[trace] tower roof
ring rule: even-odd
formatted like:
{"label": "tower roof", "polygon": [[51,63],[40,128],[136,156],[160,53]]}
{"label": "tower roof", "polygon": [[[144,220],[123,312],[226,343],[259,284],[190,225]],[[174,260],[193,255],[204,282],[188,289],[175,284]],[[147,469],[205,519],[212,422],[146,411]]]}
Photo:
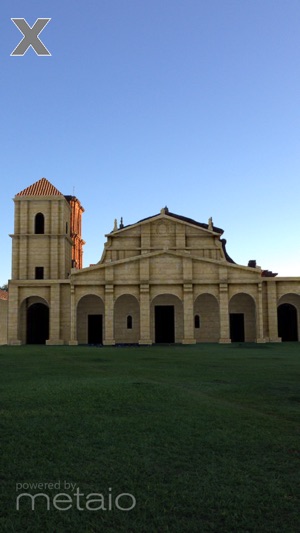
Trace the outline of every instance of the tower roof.
{"label": "tower roof", "polygon": [[41,178],[41,179],[17,194],[16,196],[63,196],[63,194],[57,189],[45,178]]}

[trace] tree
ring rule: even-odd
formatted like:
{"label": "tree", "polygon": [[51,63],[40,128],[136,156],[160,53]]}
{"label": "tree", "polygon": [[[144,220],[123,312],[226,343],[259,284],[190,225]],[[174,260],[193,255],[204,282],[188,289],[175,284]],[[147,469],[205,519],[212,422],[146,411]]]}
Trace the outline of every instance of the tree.
{"label": "tree", "polygon": [[0,288],[1,290],[8,291],[8,284],[3,284]]}

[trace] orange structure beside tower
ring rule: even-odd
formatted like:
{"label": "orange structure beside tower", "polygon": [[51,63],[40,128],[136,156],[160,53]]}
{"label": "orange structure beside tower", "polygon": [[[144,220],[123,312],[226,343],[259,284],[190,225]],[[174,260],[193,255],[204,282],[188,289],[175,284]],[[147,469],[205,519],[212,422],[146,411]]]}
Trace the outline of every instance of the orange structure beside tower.
{"label": "orange structure beside tower", "polygon": [[82,227],[81,222],[82,218],[82,214],[84,210],[79,200],[74,196],[65,196],[71,208],[71,215],[70,222],[71,226],[70,229],[70,235],[73,242],[72,253],[72,267],[79,269],[83,268],[83,247],[85,243],[81,236]]}

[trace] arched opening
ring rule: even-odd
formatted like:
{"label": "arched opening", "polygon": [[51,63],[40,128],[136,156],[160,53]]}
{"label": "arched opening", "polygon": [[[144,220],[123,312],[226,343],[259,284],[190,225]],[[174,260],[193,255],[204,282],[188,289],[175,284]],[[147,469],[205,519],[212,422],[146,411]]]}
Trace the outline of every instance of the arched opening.
{"label": "arched opening", "polygon": [[151,304],[151,318],[152,326],[151,328],[153,332],[152,337],[155,343],[166,343],[171,344],[177,342],[182,342],[183,336],[183,308],[182,301],[177,296],[170,294],[163,294],[155,297]]}
{"label": "arched opening", "polygon": [[81,298],[77,306],[77,338],[79,344],[84,344],[99,345],[103,344],[104,314],[104,305],[102,299],[95,295],[90,294]]}
{"label": "arched opening", "polygon": [[34,303],[28,307],[27,312],[27,327],[26,340],[27,344],[45,344],[47,339],[49,338],[49,307],[43,303],[37,302],[39,303]]}
{"label": "arched opening", "polygon": [[197,297],[194,304],[194,311],[195,315],[194,326],[195,330],[194,333],[196,342],[219,342],[220,332],[219,303],[217,299],[213,294],[205,293]]}
{"label": "arched opening", "polygon": [[140,339],[140,308],[139,303],[136,297],[130,294],[123,294],[116,299],[114,310],[114,336],[116,344],[137,344]]}
{"label": "arched opening", "polygon": [[283,342],[290,341],[298,341],[298,317],[297,308],[293,305],[289,303],[284,303],[278,306],[278,335],[282,340]]}
{"label": "arched opening", "polygon": [[175,310],[174,305],[155,305],[155,343],[175,343]]}
{"label": "arched opening", "polygon": [[35,217],[35,234],[44,234],[45,230],[45,227],[44,229],[45,224],[44,215],[41,213],[37,213]]}
{"label": "arched opening", "polygon": [[256,306],[253,297],[245,293],[238,293],[232,297],[229,303],[230,334],[231,342],[256,342]]}
{"label": "arched opening", "polygon": [[300,295],[293,293],[289,293],[282,295],[278,302],[277,314],[278,322],[278,336],[281,337],[282,341],[292,341],[296,342],[299,341],[300,321],[299,322],[300,312]]}

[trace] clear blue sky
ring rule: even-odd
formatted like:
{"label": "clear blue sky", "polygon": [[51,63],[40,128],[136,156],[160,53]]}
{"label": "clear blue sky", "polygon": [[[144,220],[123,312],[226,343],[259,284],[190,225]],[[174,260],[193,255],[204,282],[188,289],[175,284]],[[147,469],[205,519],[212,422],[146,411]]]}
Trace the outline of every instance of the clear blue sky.
{"label": "clear blue sky", "polygon": [[[237,263],[247,264],[249,259],[256,259],[258,265],[284,275],[300,275],[299,223],[300,175],[300,1],[295,0],[87,0],[80,2],[65,0],[24,1],[2,0],[0,9],[1,121],[1,246],[0,285],[10,279],[11,241],[8,234],[13,232],[13,195],[44,176],[65,194],[76,194],[84,206],[83,237],[86,241],[84,260],[85,267],[101,258],[105,233],[112,231],[114,219],[122,216],[126,225],[155,214],[165,205],[173,212],[204,222],[212,215],[215,225],[224,229],[228,253]],[[22,37],[10,18],[25,18],[30,25],[42,17],[52,19],[39,36],[51,53],[51,57],[38,57],[31,48],[22,58],[9,56]]]}

